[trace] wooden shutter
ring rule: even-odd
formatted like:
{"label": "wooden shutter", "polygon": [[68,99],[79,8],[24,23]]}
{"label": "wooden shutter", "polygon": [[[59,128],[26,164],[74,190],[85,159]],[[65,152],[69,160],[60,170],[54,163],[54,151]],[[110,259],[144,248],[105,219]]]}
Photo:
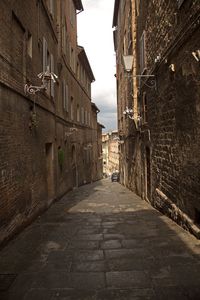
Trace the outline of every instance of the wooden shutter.
{"label": "wooden shutter", "polygon": [[48,49],[46,39],[43,37],[43,71],[44,73],[47,69],[47,47]]}
{"label": "wooden shutter", "polygon": [[[50,71],[54,73],[54,57],[51,53],[50,60]],[[54,99],[55,94],[54,89],[54,83],[52,79],[51,82],[51,95]]]}

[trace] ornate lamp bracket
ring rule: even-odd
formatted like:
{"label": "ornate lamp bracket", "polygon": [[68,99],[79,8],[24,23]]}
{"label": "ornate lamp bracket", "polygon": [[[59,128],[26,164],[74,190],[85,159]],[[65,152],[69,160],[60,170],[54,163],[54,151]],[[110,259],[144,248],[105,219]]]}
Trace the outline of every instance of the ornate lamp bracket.
{"label": "ornate lamp bracket", "polygon": [[131,108],[126,107],[125,111],[122,113],[130,119],[134,121],[136,128],[137,130],[139,126],[141,121],[141,117],[138,113],[134,112],[135,111]]}
{"label": "ornate lamp bracket", "polygon": [[139,78],[139,91],[140,89],[142,84],[143,84],[149,88],[157,90],[156,78],[155,75],[133,75],[133,77]]}
{"label": "ornate lamp bracket", "polygon": [[33,85],[25,84],[24,89],[24,91],[26,95],[29,94],[35,95],[36,93],[41,91],[44,90],[46,91],[48,87],[48,85],[51,80],[55,83],[58,76],[52,72],[50,72],[48,67],[47,66],[47,70],[44,72],[39,73],[37,76],[41,79],[42,83],[41,86],[35,86]]}

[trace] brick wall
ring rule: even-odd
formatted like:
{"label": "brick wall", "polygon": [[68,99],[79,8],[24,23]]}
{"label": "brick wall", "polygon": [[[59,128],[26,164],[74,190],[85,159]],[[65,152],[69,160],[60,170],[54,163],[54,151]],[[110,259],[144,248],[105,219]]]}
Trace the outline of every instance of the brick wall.
{"label": "brick wall", "polygon": [[[142,101],[142,94],[146,91],[148,114],[148,124],[142,127],[143,131],[150,130],[150,141],[143,137],[143,151],[144,159],[143,163],[144,173],[144,184],[147,185],[147,174],[146,162],[147,160],[145,152],[146,147],[150,148],[151,159],[150,163],[151,167],[151,181],[150,192],[151,196],[149,200],[156,206],[171,216],[180,224],[187,215],[191,220],[191,224],[185,227],[191,227],[192,222],[200,223],[199,215],[200,207],[200,171],[199,167],[200,161],[200,154],[199,150],[200,144],[200,121],[199,98],[200,91],[199,84],[199,64],[192,55],[192,51],[199,49],[200,37],[199,17],[200,7],[199,1],[185,1],[179,10],[176,1],[148,1],[148,13],[146,16],[142,15],[138,17],[138,23],[143,24],[143,28],[139,26],[138,37],[140,37],[144,28],[146,31],[146,50],[147,72],[152,72],[156,75],[157,89],[149,89],[144,84],[141,90],[140,104]],[[154,59],[160,54],[160,61],[155,63]],[[178,208],[175,214],[173,206]]]}
{"label": "brick wall", "polygon": [[[55,13],[52,17],[48,7],[48,0],[34,1],[4,1],[0,2],[1,17],[0,38],[1,45],[0,54],[0,175],[0,244],[8,239],[17,231],[28,223],[55,200],[74,187],[91,181],[92,176],[91,171],[93,164],[92,159],[85,154],[84,147],[93,142],[97,143],[96,136],[92,134],[92,130],[97,133],[97,120],[95,119],[93,124],[77,118],[77,104],[87,112],[87,121],[92,114],[90,91],[78,78],[77,69],[70,66],[69,56],[65,59],[62,48],[62,30],[63,20],[68,21],[67,33],[75,52],[75,60],[78,61],[77,52],[77,41],[76,22],[71,27],[69,10],[67,6],[70,2],[72,6],[75,1],[55,1]],[[28,83],[41,86],[41,81],[37,76],[43,69],[43,38],[45,38],[48,46],[49,56],[54,55],[54,71],[59,77],[54,86],[54,97],[50,94],[50,90],[46,92],[41,92],[35,96],[24,94],[24,84]],[[68,86],[68,99],[69,103],[68,112],[64,109],[62,82],[64,78]],[[71,97],[73,97],[73,119],[72,117],[70,103]],[[29,48],[30,36],[32,40],[32,52]],[[92,78],[86,72],[91,84]],[[89,67],[83,64],[82,69]],[[61,10],[64,3],[65,9]],[[96,154],[95,159],[99,160]]]}

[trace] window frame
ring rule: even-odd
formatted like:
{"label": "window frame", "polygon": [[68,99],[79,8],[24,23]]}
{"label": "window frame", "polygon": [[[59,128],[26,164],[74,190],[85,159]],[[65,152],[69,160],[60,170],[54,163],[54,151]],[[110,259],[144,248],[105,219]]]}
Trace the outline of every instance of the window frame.
{"label": "window frame", "polygon": [[62,96],[63,100],[63,108],[65,112],[68,112],[69,108],[68,107],[69,91],[68,85],[67,85],[65,80],[64,79],[62,83],[62,87],[63,95],[62,93],[63,98]]}
{"label": "window frame", "polygon": [[70,117],[73,122],[74,119],[74,98],[72,95],[70,98]]}
{"label": "window frame", "polygon": [[145,72],[146,68],[146,32],[144,29],[143,32],[140,38],[139,43],[139,48],[140,52],[139,50],[140,56],[140,71],[142,75]]}
{"label": "window frame", "polygon": [[142,111],[143,119],[142,117],[143,122],[141,123],[146,124],[148,123],[148,109],[147,100],[147,96],[146,92],[143,92],[142,99]]}
{"label": "window frame", "polygon": [[[50,72],[53,72],[54,74],[55,70],[54,58],[53,54],[50,54]],[[53,99],[55,96],[55,94],[54,83],[52,79],[50,82],[50,94]]]}

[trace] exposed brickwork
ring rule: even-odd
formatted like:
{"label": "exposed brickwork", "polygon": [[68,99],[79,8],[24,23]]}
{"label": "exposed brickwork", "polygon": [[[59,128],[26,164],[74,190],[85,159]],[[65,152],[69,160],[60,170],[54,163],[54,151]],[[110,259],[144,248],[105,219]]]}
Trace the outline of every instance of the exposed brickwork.
{"label": "exposed brickwork", "polygon": [[[91,94],[90,85],[94,78],[84,50],[77,47],[77,37],[75,7],[75,1],[53,1],[54,5],[52,14],[50,7],[50,1],[46,0],[35,1],[8,1],[2,0],[0,4],[1,17],[0,40],[1,45],[0,52],[0,159],[0,243],[10,237],[20,228],[29,222],[56,199],[74,187],[89,182],[94,178],[96,180],[102,177],[102,170],[97,175],[97,170],[93,169],[93,176],[91,171],[94,164],[99,164],[99,155],[96,150],[102,138],[97,139],[97,113],[94,111],[93,124],[91,121],[93,112],[91,102]],[[41,81],[36,75],[43,71],[44,59],[44,37],[46,41],[48,52],[45,52],[47,63],[59,77],[54,86],[54,97],[51,86],[46,92],[41,92],[35,96],[25,95],[24,90],[24,83],[41,86]],[[65,21],[67,26],[65,36],[69,46],[73,47],[73,63],[69,48],[64,56],[63,50],[63,26]],[[68,110],[64,108],[63,89],[63,83],[64,79],[68,87]],[[78,64],[84,74],[84,81],[78,71]],[[73,25],[71,18],[72,8],[74,10]],[[88,149],[89,143],[96,147]],[[84,116],[80,117],[82,108]],[[96,135],[91,134],[95,131]]]}
{"label": "exposed brickwork", "polygon": [[[200,7],[199,1],[189,1],[185,0],[182,6],[178,9],[176,1],[150,1],[148,7],[148,13],[143,28],[140,27],[139,36],[145,28],[146,32],[146,46],[147,72],[153,71],[156,76],[157,84],[157,90],[149,89],[143,86],[142,92],[146,91],[148,112],[148,125],[151,135],[151,142],[149,145],[146,139],[143,140],[144,146],[144,154],[146,146],[150,147],[151,155],[151,199],[149,199],[154,205],[169,215],[178,222],[182,224],[186,223],[185,227],[191,227],[192,225],[185,221],[185,216],[189,216],[191,222],[199,223],[200,199],[200,172],[199,168],[200,158],[199,146],[200,126],[199,96],[200,92],[199,83],[199,65],[192,55],[193,50],[199,49],[200,37],[199,23]],[[156,189],[160,190],[169,201],[167,206],[165,202],[157,193]],[[154,60],[160,54],[160,60],[156,64]],[[144,155],[144,169],[145,165],[146,158]],[[141,11],[144,4],[144,1],[141,5]],[[174,209],[173,205],[179,209]],[[140,22],[140,15],[138,22]]]}
{"label": "exposed brickwork", "polygon": [[[199,101],[200,89],[199,64],[192,55],[193,51],[199,49],[200,41],[200,2],[196,0],[185,0],[179,8],[178,1],[151,0],[153,1],[139,0],[141,1],[127,1],[132,9],[132,28],[133,34],[136,38],[136,44],[132,51],[134,58],[132,74],[145,75],[155,75],[155,78],[143,77],[137,81],[138,93],[133,92],[132,101],[134,105],[134,96],[138,98],[140,121],[139,132],[135,132],[134,128],[121,122],[122,114],[121,105],[124,110],[124,102],[129,105],[127,92],[128,86],[124,83],[126,77],[122,70],[118,77],[118,101],[119,127],[123,132],[128,129],[133,138],[132,142],[126,143],[123,156],[127,156],[127,161],[123,160],[126,168],[126,178],[124,184],[136,192],[172,218],[199,237],[199,232],[195,224],[200,224],[200,140],[200,106]],[[115,0],[114,18],[116,25],[115,43],[117,54],[118,71],[120,69],[121,57],[125,52],[122,46],[127,28],[124,20],[128,20],[128,13],[123,5],[123,1]],[[156,80],[156,86],[150,79]]]}

